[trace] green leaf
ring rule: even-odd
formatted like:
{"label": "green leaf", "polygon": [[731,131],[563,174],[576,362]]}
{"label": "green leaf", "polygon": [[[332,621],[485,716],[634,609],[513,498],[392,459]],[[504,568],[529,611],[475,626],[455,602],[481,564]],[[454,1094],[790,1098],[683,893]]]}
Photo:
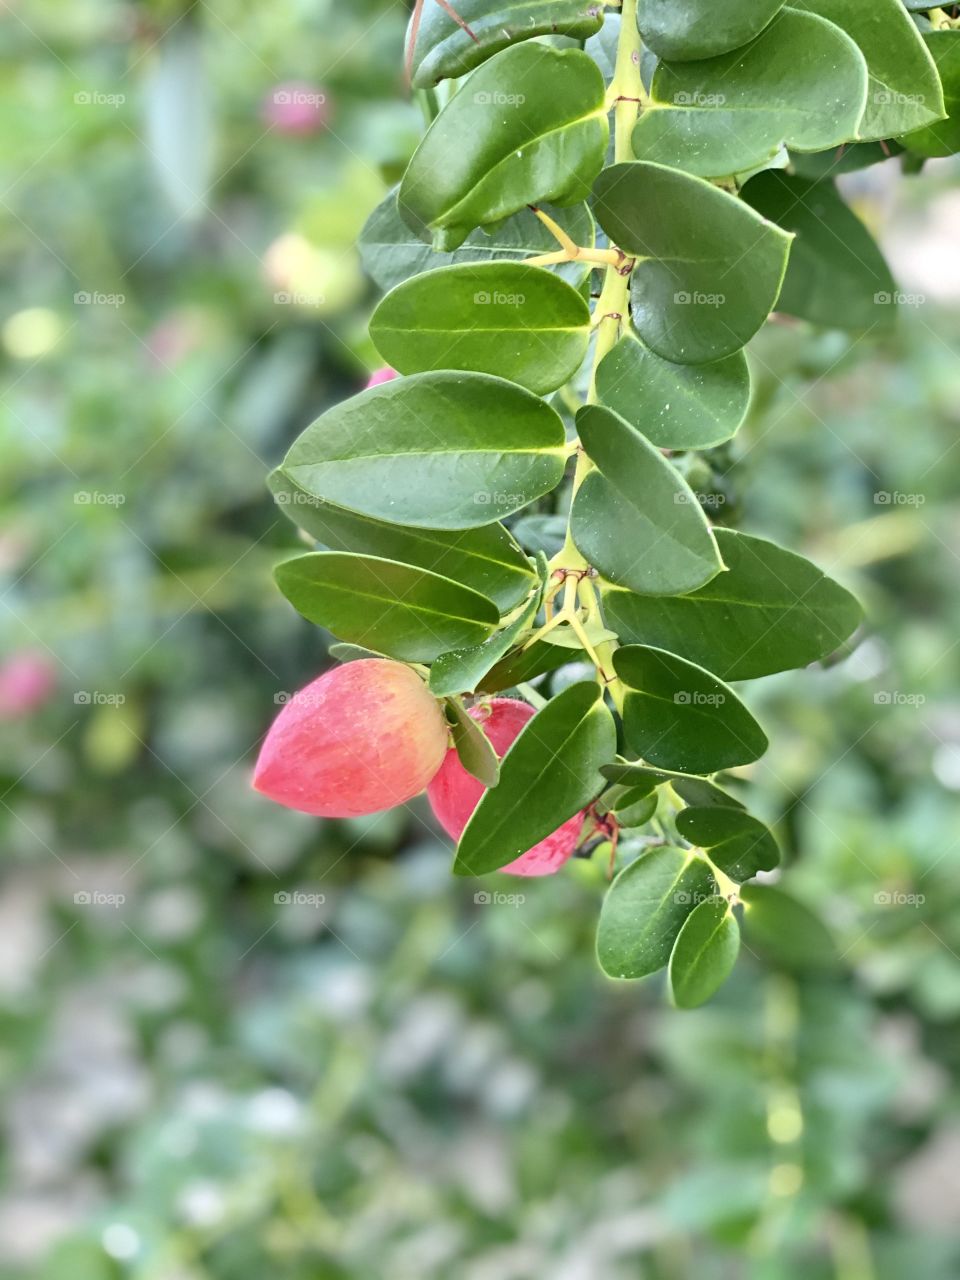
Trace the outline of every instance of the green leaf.
{"label": "green leaf", "polygon": [[866,60],[869,75],[866,107],[857,129],[857,137],[866,141],[883,139],[927,125],[944,116],[943,94],[935,65],[914,23],[898,0],[790,0],[792,8],[814,13],[836,24],[854,40]]}
{"label": "green leaf", "polygon": [[280,509],[292,522],[330,550],[357,552],[418,566],[459,582],[492,599],[504,614],[517,606],[532,590],[537,577],[530,561],[502,524],[492,524],[476,529],[453,531],[407,528],[364,517],[316,499],[299,489],[278,468],[268,476],[268,485]]}
{"label": "green leaf", "polygon": [[825,179],[834,179],[844,174],[853,172],[884,162],[904,151],[898,143],[888,140],[883,143],[857,143],[816,153],[790,153],[789,159],[792,170],[801,177],[814,181]]}
{"label": "green leaf", "polygon": [[909,151],[925,157],[944,157],[960,152],[960,30],[944,30],[925,33],[922,38],[936,65],[943,90],[946,119],[902,136],[900,140]]}
{"label": "green leaf", "polygon": [[[457,250],[445,253],[435,252],[430,245],[411,231],[399,214],[395,189],[371,214],[360,236],[359,249],[364,268],[381,290],[386,291],[421,272],[458,263],[519,260],[553,251],[557,247],[555,237],[527,206],[490,229],[480,228],[472,232]],[[596,238],[596,225],[585,202],[561,209],[542,202],[540,207],[579,245],[593,248]],[[578,286],[590,272],[589,264],[577,262],[557,264],[547,269]]]}
{"label": "green leaf", "polygon": [[561,480],[567,458],[563,422],[552,408],[526,390],[493,376],[473,373],[433,372],[384,383],[328,410],[299,436],[283,461],[282,472],[294,485],[316,498],[389,523],[437,529],[462,529],[490,524],[552,490]]}
{"label": "green leaf", "polygon": [[749,679],[807,665],[831,654],[852,634],[862,619],[862,610],[853,596],[809,561],[764,539],[720,528],[715,534],[727,571],[690,596],[652,599],[616,589],[604,592],[604,618],[624,642],[646,644],[665,649],[709,668],[725,680]]}
{"label": "green leaf", "polygon": [[548,644],[544,641],[537,641],[528,648],[509,654],[495,665],[481,680],[478,686],[478,692],[493,693],[512,688],[582,658],[584,654]]}
{"label": "green leaf", "polygon": [[602,769],[604,776],[611,782],[649,791],[664,783],[670,783],[679,796],[689,805],[703,808],[717,806],[727,808],[744,809],[743,803],[706,778],[677,773],[667,770],[660,770],[633,762],[619,761]]}
{"label": "green leaf", "polygon": [[613,882],[604,900],[598,927],[597,954],[601,968],[610,977],[625,979],[641,978],[660,970],[667,964],[676,939],[685,921],[697,905],[713,896],[716,887],[708,865],[690,851],[664,846],[649,851],[621,871]]}
{"label": "green leaf", "polygon": [[644,788],[635,788],[622,797],[613,807],[612,811],[621,827],[632,828],[646,825],[655,814],[658,808],[659,798],[655,791],[639,794]]}
{"label": "green leaf", "polygon": [[489,788],[497,786],[499,779],[499,761],[495,751],[478,721],[472,718],[459,700],[449,698],[446,703],[453,742],[460,762],[465,770]]}
{"label": "green leaf", "polygon": [[614,653],[614,669],[627,688],[624,704],[624,733],[628,746],[651,765],[686,773],[705,774],[750,763],[763,754],[769,744],[761,727],[730,688],[706,670],[665,651],[643,646],[627,646]]}
{"label": "green leaf", "polygon": [[744,905],[743,930],[747,945],[762,951],[775,962],[789,969],[832,970],[838,966],[839,959],[833,938],[822,921],[807,906],[777,887],[759,884],[749,884],[742,887],[739,895]]}
{"label": "green leaf", "polygon": [[716,867],[739,885],[762,871],[770,871],[780,864],[780,854],[776,841],[768,827],[758,819],[738,808],[715,807],[689,808],[682,811],[676,818],[677,831],[693,844],[709,851],[710,859]]}
{"label": "green leaf", "polygon": [[595,216],[614,244],[639,258],[631,278],[632,322],[645,344],[663,358],[684,364],[707,363],[735,353],[754,335],[774,307],[786,267],[790,236],[761,218],[743,202],[701,180],[655,163],[616,164],[604,170],[595,184]]}
{"label": "green leaf", "polygon": [[591,0],[456,0],[453,6],[472,32],[472,37],[434,0],[426,0],[413,53],[412,83],[416,87],[428,87],[445,78],[462,76],[500,50],[515,42],[543,35],[560,35],[582,40],[596,33],[603,23],[602,7]]}
{"label": "green leaf", "polygon": [[590,335],[590,309],[585,299],[569,284],[541,268],[515,263],[482,263],[439,268],[401,284],[382,300],[370,321],[370,335],[382,358],[404,375],[435,369],[468,370],[499,375],[540,394],[555,390],[574,377],[586,354]]}
{"label": "green leaf", "polygon": [[735,965],[740,945],[740,930],[727,902],[721,898],[703,902],[689,915],[677,937],[670,957],[668,975],[673,1002],[679,1008],[695,1008],[710,999],[730,975]]}
{"label": "green leaf", "polygon": [[341,664],[373,658],[381,658],[386,656],[378,652],[359,645],[344,643],[335,643],[328,646],[327,651],[329,655]]}
{"label": "green leaf", "polygon": [[480,646],[452,651],[441,655],[431,667],[429,682],[430,690],[437,696],[474,692],[486,676],[514,646],[518,640],[530,627],[539,607],[541,593],[535,593],[515,621]]}
{"label": "green leaf", "polygon": [[639,0],[637,15],[638,24],[644,43],[662,59],[682,61],[708,58],[739,48],[754,39],[783,7],[785,0],[700,0]]}
{"label": "green leaf", "polygon": [[689,805],[699,809],[720,808],[730,808],[740,810],[745,808],[741,801],[712,782],[701,778],[680,776],[671,779],[672,786],[679,796]]}
{"label": "green leaf", "polygon": [[399,189],[398,206],[402,217],[417,234],[430,234],[437,250],[455,250],[474,228],[506,217],[527,205],[550,199],[562,205],[584,200],[604,161],[609,133],[602,76],[593,61],[580,50],[557,50],[533,42],[508,47],[482,65],[436,117],[410,162]]}
{"label": "green leaf", "polygon": [[345,642],[364,646],[404,661],[428,662],[449,649],[484,640],[499,622],[499,613],[491,600],[438,574],[385,559],[335,552],[306,554],[278,565],[274,573],[280,590],[306,619],[323,627]]}
{"label": "green leaf", "polygon": [[584,448],[601,470],[587,474],[574,499],[570,528],[578,549],[607,579],[647,594],[674,594],[694,590],[716,575],[723,567],[717,545],[699,502],[675,468],[643,436],[614,412],[597,405],[586,405],[577,413],[577,429]]}
{"label": "green leaf", "polygon": [[651,85],[653,105],[642,113],[632,136],[637,159],[669,164],[704,177],[718,178],[753,171],[770,161],[784,145],[798,151],[817,151],[856,139],[867,98],[867,67],[854,41],[835,25],[815,15],[784,8],[756,40],[742,49],[698,62],[659,64]]}
{"label": "green leaf", "polygon": [[454,871],[460,875],[481,875],[508,864],[554,831],[595,799],[605,784],[599,767],[613,759],[616,751],[616,730],[597,683],[574,683],[546,704],[526,725],[500,762],[500,783],[482,796],[460,839]]}
{"label": "green leaf", "polygon": [[599,363],[596,384],[599,402],[621,416],[659,448],[678,450],[706,449],[732,438],[745,418],[750,398],[750,374],[743,351],[711,363],[696,365],[674,363],[657,355],[629,333]]}
{"label": "green leaf", "polygon": [[754,178],[743,188],[743,197],[757,212],[796,235],[777,309],[826,327],[863,331],[880,326],[889,327],[894,317],[895,282],[876,242],[829,181],[816,182],[770,169]]}

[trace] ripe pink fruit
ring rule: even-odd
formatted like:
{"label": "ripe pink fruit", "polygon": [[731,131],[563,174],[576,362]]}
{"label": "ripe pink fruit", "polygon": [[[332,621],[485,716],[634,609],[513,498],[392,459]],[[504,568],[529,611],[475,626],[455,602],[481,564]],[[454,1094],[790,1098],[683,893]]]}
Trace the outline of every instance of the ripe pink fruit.
{"label": "ripe pink fruit", "polygon": [[282,805],[321,817],[350,817],[374,813],[402,804],[423,791],[444,760],[449,731],[439,704],[413,669],[387,659],[363,659],[329,670],[292,697],[270,728],[257,761],[253,787]]}
{"label": "ripe pink fruit", "polygon": [[[485,790],[483,784],[463,769],[455,750],[451,749],[427,789],[428,798],[439,823],[454,840],[458,840]],[[571,857],[578,845],[585,815],[581,811],[502,870],[513,875],[534,876],[553,874]],[[529,704],[508,698],[494,698],[489,703],[472,707],[468,713],[481,724],[498,757],[502,757],[535,712]]]}
{"label": "ripe pink fruit", "polygon": [[390,381],[398,377],[397,371],[387,365],[374,371],[370,376],[366,385],[366,389],[374,387]]}
{"label": "ripe pink fruit", "polygon": [[282,133],[297,135],[305,135],[317,132],[328,124],[330,113],[327,95],[315,86],[304,82],[289,82],[275,87],[265,100],[263,107],[263,118]]}
{"label": "ripe pink fruit", "polygon": [[43,654],[32,651],[25,651],[8,658],[0,667],[0,720],[8,720],[27,715],[48,700],[56,685],[56,668]]}

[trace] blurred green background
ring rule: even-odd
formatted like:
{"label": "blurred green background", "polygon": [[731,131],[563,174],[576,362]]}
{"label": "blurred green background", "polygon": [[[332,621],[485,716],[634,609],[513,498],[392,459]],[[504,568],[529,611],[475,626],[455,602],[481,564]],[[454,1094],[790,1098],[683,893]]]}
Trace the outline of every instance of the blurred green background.
{"label": "blurred green background", "polygon": [[476,885],[456,880],[426,806],[362,821],[322,822],[276,808],[249,790],[251,759],[280,699],[322,669],[323,642],[274,591],[269,568],[297,536],[269,499],[263,479],[291,439],[328,404],[357,390],[377,361],[364,332],[373,297],[352,245],[366,216],[401,171],[423,124],[401,84],[405,5],[384,0],[214,0],[185,9],[177,0],[8,0],[0,18],[0,342],[3,371],[0,491],[0,821],[4,883],[0,914],[0,1067],[5,1113],[0,1181],[0,1275],[11,1280],[353,1280],[634,1280],[954,1280],[960,1273],[960,891],[958,887],[960,427],[960,196],[950,163],[905,181],[895,160],[844,181],[860,213],[883,240],[906,294],[897,335],[880,343],[776,322],[754,343],[755,409],[735,448],[715,459],[728,520],[804,551],[866,599],[871,624],[857,651],[828,668],[775,677],[749,690],[775,746],[752,775],[761,812],[778,826],[794,891],[825,914],[845,960],[839,977],[776,973],[747,958],[716,1002],[695,1013],[670,1012],[656,982],[622,985],[600,978],[591,950],[603,870],[578,860],[550,881],[491,881],[521,901],[475,902]]}

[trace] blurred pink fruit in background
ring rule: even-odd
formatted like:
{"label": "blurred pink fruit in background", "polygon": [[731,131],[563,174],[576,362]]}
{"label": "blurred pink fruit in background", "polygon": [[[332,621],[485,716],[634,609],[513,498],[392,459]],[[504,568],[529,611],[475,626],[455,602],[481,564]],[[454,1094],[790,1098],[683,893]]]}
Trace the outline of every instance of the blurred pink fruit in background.
{"label": "blurred pink fruit in background", "polygon": [[282,133],[293,135],[310,135],[327,127],[330,116],[330,106],[328,96],[316,86],[303,82],[290,82],[275,86],[265,99],[262,111],[264,119]]}
{"label": "blurred pink fruit in background", "polygon": [[56,668],[48,658],[36,651],[24,651],[9,658],[0,665],[0,720],[8,720],[27,715],[36,709],[49,699],[56,685]]}

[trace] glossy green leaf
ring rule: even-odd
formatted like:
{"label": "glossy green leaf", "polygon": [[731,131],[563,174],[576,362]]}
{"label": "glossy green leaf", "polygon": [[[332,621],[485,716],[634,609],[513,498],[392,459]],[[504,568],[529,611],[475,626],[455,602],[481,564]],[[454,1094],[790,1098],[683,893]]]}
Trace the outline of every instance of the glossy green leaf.
{"label": "glossy green leaf", "polygon": [[743,810],[745,807],[739,799],[725,791],[709,780],[701,778],[680,776],[671,780],[673,788],[688,805],[701,809],[718,808]]}
{"label": "glossy green leaf", "polygon": [[545,402],[524,389],[493,376],[473,373],[433,372],[384,383],[330,409],[302,433],[285,457],[281,470],[293,484],[314,497],[387,522],[424,528],[465,529],[492,523],[554,488],[563,476],[566,456],[564,429],[559,415]]}
{"label": "glossy green leaf", "polygon": [[620,415],[660,449],[685,450],[710,448],[731,438],[745,419],[750,397],[750,374],[743,351],[708,364],[678,364],[660,357],[629,333],[603,358],[597,371],[596,385],[599,402]]}
{"label": "glossy green leaf", "polygon": [[[517,261],[556,250],[556,239],[530,208],[525,207],[495,226],[473,230],[458,249],[444,253],[436,252],[410,229],[399,214],[395,189],[381,203],[369,217],[360,236],[359,249],[364,268],[381,290],[386,291],[424,271],[465,262]],[[583,202],[562,209],[542,202],[541,208],[580,246],[594,247],[597,227],[587,205]],[[575,284],[580,284],[589,272],[589,264],[574,262],[558,264],[546,269]]]}
{"label": "glossy green leaf", "polygon": [[747,945],[762,952],[776,963],[792,970],[831,970],[837,967],[839,959],[833,938],[821,919],[808,907],[778,887],[760,884],[743,885],[739,895],[744,905],[743,924],[744,939]]}
{"label": "glossy green leaf", "polygon": [[605,619],[625,643],[641,643],[665,649],[709,668],[725,680],[749,679],[807,665],[831,654],[853,633],[863,616],[856,598],[807,560],[764,539],[723,529],[715,532],[727,570],[698,591],[684,597],[651,599],[624,591],[610,590],[604,593]]}
{"label": "glossy green leaf", "polygon": [[626,744],[647,762],[656,767],[697,774],[705,774],[750,763],[763,754],[768,744],[764,731],[732,690],[705,669],[660,649],[630,645],[615,652],[614,669],[626,687],[623,721]]}
{"label": "glossy green leaf", "polygon": [[647,824],[657,812],[659,798],[655,790],[644,794],[639,794],[641,789],[632,789],[615,804],[612,810],[620,826],[626,828],[636,828]]}
{"label": "glossy green leaf", "polygon": [[465,770],[488,787],[495,787],[499,780],[499,760],[493,747],[478,721],[468,714],[467,710],[457,699],[447,699],[447,717],[451,727],[451,736],[460,762]]}
{"label": "glossy green leaf", "polygon": [[408,528],[365,517],[316,499],[294,486],[278,468],[268,478],[268,485],[280,509],[294,523],[329,550],[355,552],[395,560],[427,569],[468,586],[493,600],[504,614],[519,604],[530,592],[537,578],[530,561],[502,524],[493,524],[476,529],[453,531]]}
{"label": "glossy green leaf", "polygon": [[645,44],[662,59],[684,61],[709,58],[741,47],[754,39],[783,7],[785,0],[663,0],[639,0],[637,15],[638,25]]}
{"label": "glossy green leaf", "polygon": [[327,654],[341,664],[351,662],[384,657],[382,653],[359,645],[344,643],[334,643],[327,647]]}
{"label": "glossy green leaf", "polygon": [[428,87],[447,77],[460,77],[509,44],[543,35],[561,35],[583,40],[598,31],[603,23],[602,6],[590,0],[455,0],[454,8],[473,33],[469,34],[434,0],[426,0],[413,53],[412,81],[415,87]]}
{"label": "glossy green leaf", "polygon": [[577,428],[583,447],[601,470],[588,474],[575,495],[571,518],[571,529],[575,543],[587,560],[608,580],[648,594],[674,594],[695,590],[723,568],[717,545],[699,502],[675,468],[638,432],[614,412],[597,405],[587,405],[577,413]]}
{"label": "glossy green leaf", "polygon": [[646,345],[663,358],[684,364],[707,363],[735,353],[754,335],[774,307],[786,267],[791,237],[734,197],[701,180],[655,163],[616,164],[604,170],[595,185],[597,219],[614,244],[639,258],[631,278],[632,323]]}
{"label": "glossy green leaf", "polygon": [[508,47],[481,66],[434,120],[408,166],[398,192],[398,206],[402,217],[416,233],[430,236],[437,250],[455,250],[476,227],[507,217],[527,205],[550,199],[562,205],[584,200],[604,161],[609,133],[602,76],[593,61],[580,50],[558,50],[533,42]]}
{"label": "glossy green leaf", "polygon": [[370,648],[400,660],[427,662],[448,649],[485,640],[498,623],[499,613],[491,600],[449,579],[415,567],[380,558],[333,552],[307,554],[277,565],[274,575],[282,593],[306,619],[323,627],[343,641]]}
{"label": "glossy green leaf", "polygon": [[462,264],[429,272],[399,285],[382,300],[370,322],[370,336],[383,359],[404,375],[437,369],[466,370],[499,375],[540,394],[555,390],[574,377],[586,354],[590,335],[590,310],[585,298],[572,286],[546,270],[517,263]]}
{"label": "glossy green leaf", "polygon": [[890,326],[895,316],[896,283],[876,242],[829,181],[813,182],[772,169],[753,178],[743,189],[743,198],[759,213],[796,235],[777,309],[823,326],[859,331]]}
{"label": "glossy green leaf", "polygon": [[454,870],[458,875],[480,875],[500,868],[534,846],[595,799],[605,784],[599,767],[613,759],[616,751],[616,730],[612,716],[604,703],[599,685],[578,682],[553,698],[528,722],[500,762],[500,784],[484,794],[460,838]]}
{"label": "glossy green leaf", "polygon": [[670,783],[675,792],[689,805],[703,808],[717,806],[727,808],[744,809],[743,803],[706,778],[677,773],[632,762],[618,761],[603,768],[602,772],[608,780],[617,784],[650,791],[664,783]]}
{"label": "glossy green leaf", "polygon": [[581,652],[575,652],[539,641],[529,647],[509,654],[497,663],[479,682],[477,692],[492,693],[512,688],[586,656]]}
{"label": "glossy green leaf", "polygon": [[814,13],[836,24],[854,40],[866,60],[869,78],[865,112],[858,125],[857,137],[866,141],[883,139],[928,125],[944,115],[943,96],[935,65],[914,23],[898,0],[790,0],[793,8]]}
{"label": "glossy green leaf", "polygon": [[517,618],[508,626],[481,645],[442,654],[431,667],[429,682],[430,689],[437,696],[475,692],[485,677],[518,642],[519,638],[529,630],[539,606],[540,593],[535,593]]}
{"label": "glossy green leaf", "polygon": [[887,140],[882,144],[878,142],[853,144],[816,153],[804,153],[794,152],[789,155],[791,169],[798,175],[813,181],[832,179],[884,162],[902,153],[904,148],[897,143]]}
{"label": "glossy green leaf", "polygon": [[649,851],[621,871],[612,884],[604,900],[598,927],[597,954],[601,968],[610,977],[625,979],[641,978],[662,969],[668,962],[676,939],[685,921],[696,906],[715,895],[716,887],[708,865],[689,851],[664,845]]}
{"label": "glossy green leaf", "polygon": [[735,965],[740,946],[740,930],[727,902],[719,897],[699,904],[687,918],[677,937],[670,957],[668,975],[673,1003],[679,1008],[695,1008],[709,1000],[730,975]]}
{"label": "glossy green leaf", "polygon": [[770,871],[780,864],[780,853],[774,836],[764,823],[739,808],[714,807],[704,808],[689,808],[682,811],[676,818],[677,829],[683,837],[695,845],[708,851],[713,864],[739,885],[762,871]]}
{"label": "glossy green leaf", "polygon": [[784,145],[798,151],[817,151],[856,139],[867,98],[867,67],[854,41],[840,28],[814,14],[783,8],[758,38],[744,48],[700,62],[660,63],[652,81],[653,106],[643,112],[634,130],[633,143],[637,158],[672,165],[703,177],[717,178],[751,171],[769,162]]}
{"label": "glossy green leaf", "polygon": [[922,38],[935,63],[943,89],[945,110],[947,118],[902,136],[900,140],[907,149],[915,154],[931,158],[948,156],[960,152],[960,30],[940,30],[925,33]]}

